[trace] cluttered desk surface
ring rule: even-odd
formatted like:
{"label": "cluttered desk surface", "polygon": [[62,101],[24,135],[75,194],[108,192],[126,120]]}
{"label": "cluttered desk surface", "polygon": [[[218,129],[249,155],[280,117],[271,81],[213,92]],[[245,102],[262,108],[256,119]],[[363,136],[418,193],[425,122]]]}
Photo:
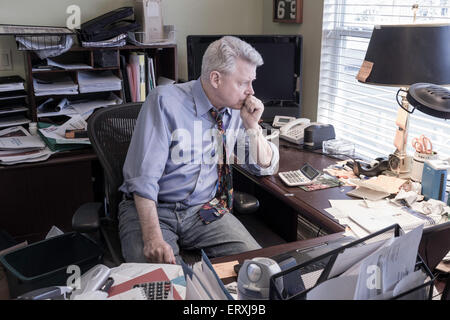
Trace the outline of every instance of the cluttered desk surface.
{"label": "cluttered desk surface", "polygon": [[[321,150],[313,151],[302,150],[302,147],[285,141],[280,140],[280,163],[278,172],[297,170],[307,162],[315,168],[324,173],[318,182],[309,186],[289,187],[276,175],[261,177],[251,176],[238,166],[237,169],[260,186],[273,194],[287,204],[296,209],[309,220],[322,227],[330,233],[347,230],[352,236],[361,237],[365,236],[377,229],[396,223],[408,230],[420,224],[431,225],[446,222],[448,218],[449,207],[443,202],[432,199],[426,201],[416,192],[420,192],[420,185],[405,179],[398,178],[388,173],[367,179],[358,179],[350,168],[345,166],[346,160],[342,160],[323,155]],[[382,221],[376,221],[375,216],[382,211],[384,212]],[[354,193],[359,197],[349,196],[348,192]],[[370,215],[369,219],[361,215],[365,214]],[[361,190],[359,195],[355,190]]]}

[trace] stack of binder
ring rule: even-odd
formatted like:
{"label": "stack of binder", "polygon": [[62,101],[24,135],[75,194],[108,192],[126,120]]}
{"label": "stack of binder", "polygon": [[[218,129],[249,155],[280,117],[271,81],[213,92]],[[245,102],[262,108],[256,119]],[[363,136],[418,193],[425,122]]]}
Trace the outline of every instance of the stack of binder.
{"label": "stack of binder", "polygon": [[80,93],[101,92],[108,91],[118,91],[122,89],[122,83],[121,79],[116,76],[110,71],[99,72],[85,71],[80,71],[78,74],[78,81],[79,85]]}
{"label": "stack of binder", "polygon": [[69,95],[78,94],[78,86],[72,79],[69,75],[60,74],[62,75],[39,75],[39,77],[35,77],[33,80],[34,91],[36,96],[59,95]]}
{"label": "stack of binder", "polygon": [[144,52],[131,52],[127,64],[125,56],[121,56],[122,73],[124,77],[125,96],[128,102],[140,102],[145,101],[146,96],[152,89],[156,87],[155,70],[155,66],[153,57],[151,57]]}

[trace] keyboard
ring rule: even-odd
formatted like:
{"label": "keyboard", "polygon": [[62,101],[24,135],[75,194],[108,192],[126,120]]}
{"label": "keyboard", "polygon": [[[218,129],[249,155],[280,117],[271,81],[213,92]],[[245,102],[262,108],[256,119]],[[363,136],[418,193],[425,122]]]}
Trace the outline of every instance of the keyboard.
{"label": "keyboard", "polygon": [[172,300],[172,285],[170,281],[156,281],[154,282],[150,282],[139,284],[134,285],[133,288],[141,288],[147,299],[148,300]]}

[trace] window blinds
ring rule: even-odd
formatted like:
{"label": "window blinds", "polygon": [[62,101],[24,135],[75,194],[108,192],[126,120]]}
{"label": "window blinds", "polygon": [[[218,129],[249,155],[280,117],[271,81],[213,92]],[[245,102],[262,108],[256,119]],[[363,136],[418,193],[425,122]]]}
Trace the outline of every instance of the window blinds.
{"label": "window blinds", "polygon": [[[422,1],[394,0],[324,0],[323,29],[319,93],[318,121],[333,124],[337,136],[355,143],[357,153],[369,158],[386,156],[395,150],[393,143],[396,128],[395,121],[397,117],[398,105],[396,101],[396,94],[399,88],[378,86],[359,83],[355,78],[364,59],[368,44],[374,25],[391,24],[408,24],[413,22],[414,13],[413,4],[419,4],[416,14],[416,23],[444,22],[450,24],[450,0],[426,0]],[[450,121],[431,117],[417,110],[410,117],[410,126],[408,138],[408,153],[413,155],[414,151],[410,140],[424,133],[433,143],[433,149],[442,155],[450,158]]]}

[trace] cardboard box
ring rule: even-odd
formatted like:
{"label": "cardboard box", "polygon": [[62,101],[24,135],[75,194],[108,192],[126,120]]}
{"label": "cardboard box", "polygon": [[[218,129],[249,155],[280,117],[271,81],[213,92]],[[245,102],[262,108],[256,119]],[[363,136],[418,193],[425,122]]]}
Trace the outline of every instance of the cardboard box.
{"label": "cardboard box", "polygon": [[164,38],[162,13],[161,0],[135,0],[134,5],[134,11],[135,19],[141,26],[141,34],[137,33],[137,35],[142,35],[142,37],[136,37],[136,39],[140,38],[141,42],[147,44],[160,41]]}

